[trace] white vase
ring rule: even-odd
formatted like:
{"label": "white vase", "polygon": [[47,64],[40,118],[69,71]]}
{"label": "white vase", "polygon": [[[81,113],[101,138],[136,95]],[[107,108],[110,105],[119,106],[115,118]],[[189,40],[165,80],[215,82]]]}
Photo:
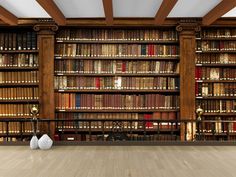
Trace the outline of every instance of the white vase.
{"label": "white vase", "polygon": [[46,134],[44,134],[38,141],[38,145],[40,149],[45,150],[50,149],[52,146],[53,142],[51,138]]}
{"label": "white vase", "polygon": [[30,148],[33,150],[38,149],[38,140],[37,136],[34,135],[34,137],[33,135],[30,141]]}

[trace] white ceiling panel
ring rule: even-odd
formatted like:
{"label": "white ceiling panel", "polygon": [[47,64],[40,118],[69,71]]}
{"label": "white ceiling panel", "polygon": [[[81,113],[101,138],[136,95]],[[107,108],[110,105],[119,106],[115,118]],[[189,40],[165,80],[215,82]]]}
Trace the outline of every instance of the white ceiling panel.
{"label": "white ceiling panel", "polygon": [[104,12],[103,4],[102,0],[53,0],[62,12],[66,18],[75,18],[86,17],[90,18],[95,17],[105,17]]}
{"label": "white ceiling panel", "polygon": [[113,13],[114,17],[155,17],[157,10],[160,6],[163,0],[113,0]]}
{"label": "white ceiling panel", "polygon": [[168,16],[169,17],[202,17],[205,15],[218,4],[223,0],[179,0],[174,7]]}
{"label": "white ceiling panel", "polygon": [[36,0],[0,0],[0,5],[16,16],[16,17],[21,18],[50,18],[50,17],[44,9],[38,4]]}
{"label": "white ceiling panel", "polygon": [[224,15],[221,17],[236,17],[236,7],[234,8]]}

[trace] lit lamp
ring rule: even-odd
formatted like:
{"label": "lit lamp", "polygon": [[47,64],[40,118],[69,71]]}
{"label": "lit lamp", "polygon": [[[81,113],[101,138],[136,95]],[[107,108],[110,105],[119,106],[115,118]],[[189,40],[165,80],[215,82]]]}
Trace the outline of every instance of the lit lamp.
{"label": "lit lamp", "polygon": [[[39,110],[37,106],[35,105],[33,105],[31,109],[30,110],[30,111],[32,115],[32,121],[33,135],[30,141],[30,148],[33,149],[37,149],[38,147],[38,139],[36,135],[36,134],[38,130],[38,123],[37,116],[39,112]],[[35,124],[36,122],[36,126]]]}
{"label": "lit lamp", "polygon": [[33,105],[30,111],[33,117],[33,120],[36,120],[37,118],[37,114],[38,116],[39,111],[38,107],[35,105]]}
{"label": "lit lamp", "polygon": [[201,121],[201,115],[203,114],[203,110],[199,105],[197,109],[196,108],[196,113],[198,117],[197,116],[197,121]]}

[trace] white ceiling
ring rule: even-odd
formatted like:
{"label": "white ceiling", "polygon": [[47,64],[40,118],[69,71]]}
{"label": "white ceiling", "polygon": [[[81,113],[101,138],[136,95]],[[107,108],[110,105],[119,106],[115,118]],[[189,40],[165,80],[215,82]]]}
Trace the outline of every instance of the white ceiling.
{"label": "white ceiling", "polygon": [[[112,0],[113,4],[113,17],[155,17],[156,13],[160,6],[163,0]],[[105,17],[104,13],[103,4],[102,0],[53,0],[65,16],[67,18],[82,18]],[[206,14],[218,4],[223,0],[178,0],[177,4],[174,7],[168,16],[169,17],[202,17]],[[36,0],[0,0],[0,5],[12,13],[19,18],[50,18],[46,11],[38,4]],[[236,8],[235,8],[222,17],[236,17]]]}
{"label": "white ceiling", "polygon": [[174,7],[168,16],[169,17],[202,17],[205,15],[219,3],[223,0],[179,0]]}
{"label": "white ceiling", "polygon": [[54,0],[55,3],[59,8],[62,12],[66,18],[71,18],[86,17],[105,17],[104,11],[103,4],[102,0]]}
{"label": "white ceiling", "polygon": [[113,4],[113,16],[116,17],[154,17],[161,4],[163,0],[112,0]]}

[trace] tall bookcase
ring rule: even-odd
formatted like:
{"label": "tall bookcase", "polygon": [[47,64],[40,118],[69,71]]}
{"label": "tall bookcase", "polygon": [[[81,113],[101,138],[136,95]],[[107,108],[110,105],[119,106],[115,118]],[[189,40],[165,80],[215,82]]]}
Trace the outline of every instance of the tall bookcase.
{"label": "tall bookcase", "polygon": [[[68,118],[69,119],[96,119],[100,120],[109,119],[123,119],[146,120],[155,119],[174,120],[179,119],[179,45],[177,32],[172,28],[155,29],[155,28],[136,29],[114,28],[65,28],[58,31],[56,36],[55,53],[55,75],[54,79],[55,85],[55,115],[56,119]],[[124,129],[128,129],[132,127],[136,133],[127,136],[131,140],[143,139],[142,135],[139,134],[144,128],[149,130],[148,138],[152,140],[164,140],[179,139],[180,128],[175,124],[162,123],[160,129],[162,136],[155,137],[155,133],[157,128],[157,123],[148,122],[144,125],[137,123],[130,125],[127,121],[124,125]],[[89,125],[82,121],[79,125],[71,124],[64,126],[63,132],[71,135],[75,131],[75,127],[79,127],[79,136],[75,136],[77,140],[88,140],[88,136],[85,132]],[[99,130],[101,130],[101,122],[91,125],[92,129],[97,132],[91,139],[99,140]],[[105,127],[107,131],[113,126],[108,123]],[[62,126],[61,125],[56,126],[59,134]],[[170,130],[175,132],[175,136],[170,136]]]}
{"label": "tall bookcase", "polygon": [[197,40],[196,53],[196,73],[195,77],[196,81],[196,106],[200,106],[204,109],[203,120],[219,120],[214,124],[206,123],[202,125],[204,130],[204,138],[211,140],[235,140],[236,124],[234,123],[226,123],[221,121],[228,120],[235,120],[236,118],[235,114],[236,110],[236,98],[235,100],[236,92],[236,28],[221,28],[207,28],[203,29],[201,33],[196,40]]}
{"label": "tall bookcase", "polygon": [[[38,61],[37,38],[36,33],[32,29],[28,28],[24,29],[9,29],[1,29],[0,36],[0,118],[30,118],[30,109],[34,103],[34,105],[39,105],[39,71],[38,67],[39,61]],[[27,123],[21,124],[16,122],[12,122],[8,125],[11,138],[12,142],[13,141],[19,138],[19,133],[21,130],[25,130],[21,136],[21,140],[24,135],[28,135],[32,130],[31,124]],[[0,123],[0,133],[6,133],[7,129],[6,123]],[[2,137],[1,140],[5,140]]]}

